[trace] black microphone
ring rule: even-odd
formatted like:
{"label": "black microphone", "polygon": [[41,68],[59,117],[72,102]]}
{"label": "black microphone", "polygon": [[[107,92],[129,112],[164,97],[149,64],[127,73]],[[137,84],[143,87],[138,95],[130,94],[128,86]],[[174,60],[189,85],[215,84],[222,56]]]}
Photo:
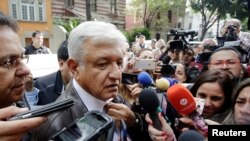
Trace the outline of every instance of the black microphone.
{"label": "black microphone", "polygon": [[183,132],[179,135],[178,140],[179,141],[204,141],[205,139],[205,137],[201,134],[196,131],[192,130],[188,130]]}
{"label": "black microphone", "polygon": [[[154,127],[159,130],[162,130],[162,127],[160,121],[158,117],[158,113],[161,112],[163,114],[158,97],[155,91],[152,89],[146,88],[148,89],[143,89],[140,94],[139,97],[139,102],[142,107],[149,113],[149,115],[153,122],[153,127]],[[164,114],[163,117],[165,117]]]}

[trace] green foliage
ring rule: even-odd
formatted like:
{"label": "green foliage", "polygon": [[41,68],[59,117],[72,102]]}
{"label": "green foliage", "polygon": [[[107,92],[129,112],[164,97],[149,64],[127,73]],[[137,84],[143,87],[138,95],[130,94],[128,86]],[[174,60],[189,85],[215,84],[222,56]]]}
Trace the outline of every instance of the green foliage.
{"label": "green foliage", "polygon": [[204,10],[202,11],[212,11],[216,9],[218,13],[222,19],[226,18],[228,13],[230,16],[230,17],[239,19],[239,20],[243,21],[248,17],[248,13],[243,7],[243,3],[247,1],[245,0],[191,0],[191,8],[197,12]]}
{"label": "green foliage", "polygon": [[68,20],[58,19],[54,20],[54,24],[62,26],[67,32],[68,35],[74,28],[80,24],[80,20],[75,18],[73,18]]}
{"label": "green foliage", "polygon": [[150,31],[146,28],[133,28],[135,29],[131,29],[133,30],[129,32],[130,31],[125,31],[123,32],[126,37],[127,37],[128,41],[128,42],[132,43],[130,42],[135,42],[136,36],[140,35],[140,34],[144,35],[146,39],[151,39]]}

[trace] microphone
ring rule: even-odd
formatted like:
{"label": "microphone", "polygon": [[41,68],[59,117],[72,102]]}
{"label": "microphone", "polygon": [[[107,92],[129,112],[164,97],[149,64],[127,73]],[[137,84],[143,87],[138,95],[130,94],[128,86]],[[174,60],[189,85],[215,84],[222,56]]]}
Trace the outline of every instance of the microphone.
{"label": "microphone", "polygon": [[[160,121],[158,117],[158,113],[161,112],[163,114],[158,97],[155,91],[151,89],[147,88],[142,90],[139,96],[139,102],[142,107],[149,113],[149,115],[153,122],[153,127],[154,127],[159,130],[162,130],[162,127]],[[165,117],[164,114],[163,117]]]}
{"label": "microphone", "polygon": [[161,79],[156,79],[156,83],[155,84],[157,89],[161,91],[165,91],[170,87],[170,83],[167,79],[163,78],[159,78]]}
{"label": "microphone", "polygon": [[138,82],[144,87],[148,87],[154,85],[154,82],[152,78],[147,72],[144,71],[138,74]]}
{"label": "microphone", "polygon": [[179,81],[173,78],[165,77],[164,78],[168,80],[170,84],[170,87],[178,83],[179,83]]}
{"label": "microphone", "polygon": [[201,130],[207,134],[208,132],[208,127],[202,116],[196,111],[196,103],[194,98],[190,91],[184,86],[180,84],[176,84],[174,85],[168,89],[167,93],[167,97],[169,101],[176,111],[182,115],[188,115],[194,122],[197,127]]}
{"label": "microphone", "polygon": [[179,141],[204,141],[205,139],[205,137],[201,134],[196,131],[192,130],[188,130],[183,132],[179,135],[178,140]]}

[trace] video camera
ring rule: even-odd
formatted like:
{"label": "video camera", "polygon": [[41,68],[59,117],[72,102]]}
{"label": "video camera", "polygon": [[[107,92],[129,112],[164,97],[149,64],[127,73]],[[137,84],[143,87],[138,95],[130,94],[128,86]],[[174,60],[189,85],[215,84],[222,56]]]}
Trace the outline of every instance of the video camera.
{"label": "video camera", "polygon": [[[177,42],[172,43],[172,46],[170,43],[170,50],[171,48],[171,47],[179,50],[182,50],[188,47],[189,43],[188,43],[189,41],[193,41],[195,36],[199,35],[197,34],[199,33],[194,30],[184,30],[182,29],[178,30],[174,29],[170,29],[169,33],[166,35],[173,36],[174,36],[173,40]],[[188,38],[188,42],[187,41]]]}
{"label": "video camera", "polygon": [[190,35],[191,35],[192,39],[195,35],[196,37],[198,34],[196,31],[192,30],[185,30],[181,29],[181,30],[170,29],[169,33],[170,37],[171,35],[174,36],[186,36],[186,37]]}

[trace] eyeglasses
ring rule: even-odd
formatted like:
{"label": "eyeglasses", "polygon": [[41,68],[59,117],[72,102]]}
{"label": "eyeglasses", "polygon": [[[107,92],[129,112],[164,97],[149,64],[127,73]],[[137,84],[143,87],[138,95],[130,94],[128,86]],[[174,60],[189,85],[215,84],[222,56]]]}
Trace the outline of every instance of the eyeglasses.
{"label": "eyeglasses", "polygon": [[213,65],[218,67],[222,67],[224,64],[230,67],[236,66],[235,65],[240,63],[240,61],[238,60],[217,60],[219,61],[214,61],[210,62],[210,65]]}
{"label": "eyeglasses", "polygon": [[22,62],[23,64],[27,64],[29,60],[29,56],[27,55],[22,54],[20,57],[15,57],[17,56],[13,57],[8,57],[10,58],[6,59],[6,61],[0,62],[0,67],[7,68],[10,70],[10,69],[14,69],[15,68]]}

